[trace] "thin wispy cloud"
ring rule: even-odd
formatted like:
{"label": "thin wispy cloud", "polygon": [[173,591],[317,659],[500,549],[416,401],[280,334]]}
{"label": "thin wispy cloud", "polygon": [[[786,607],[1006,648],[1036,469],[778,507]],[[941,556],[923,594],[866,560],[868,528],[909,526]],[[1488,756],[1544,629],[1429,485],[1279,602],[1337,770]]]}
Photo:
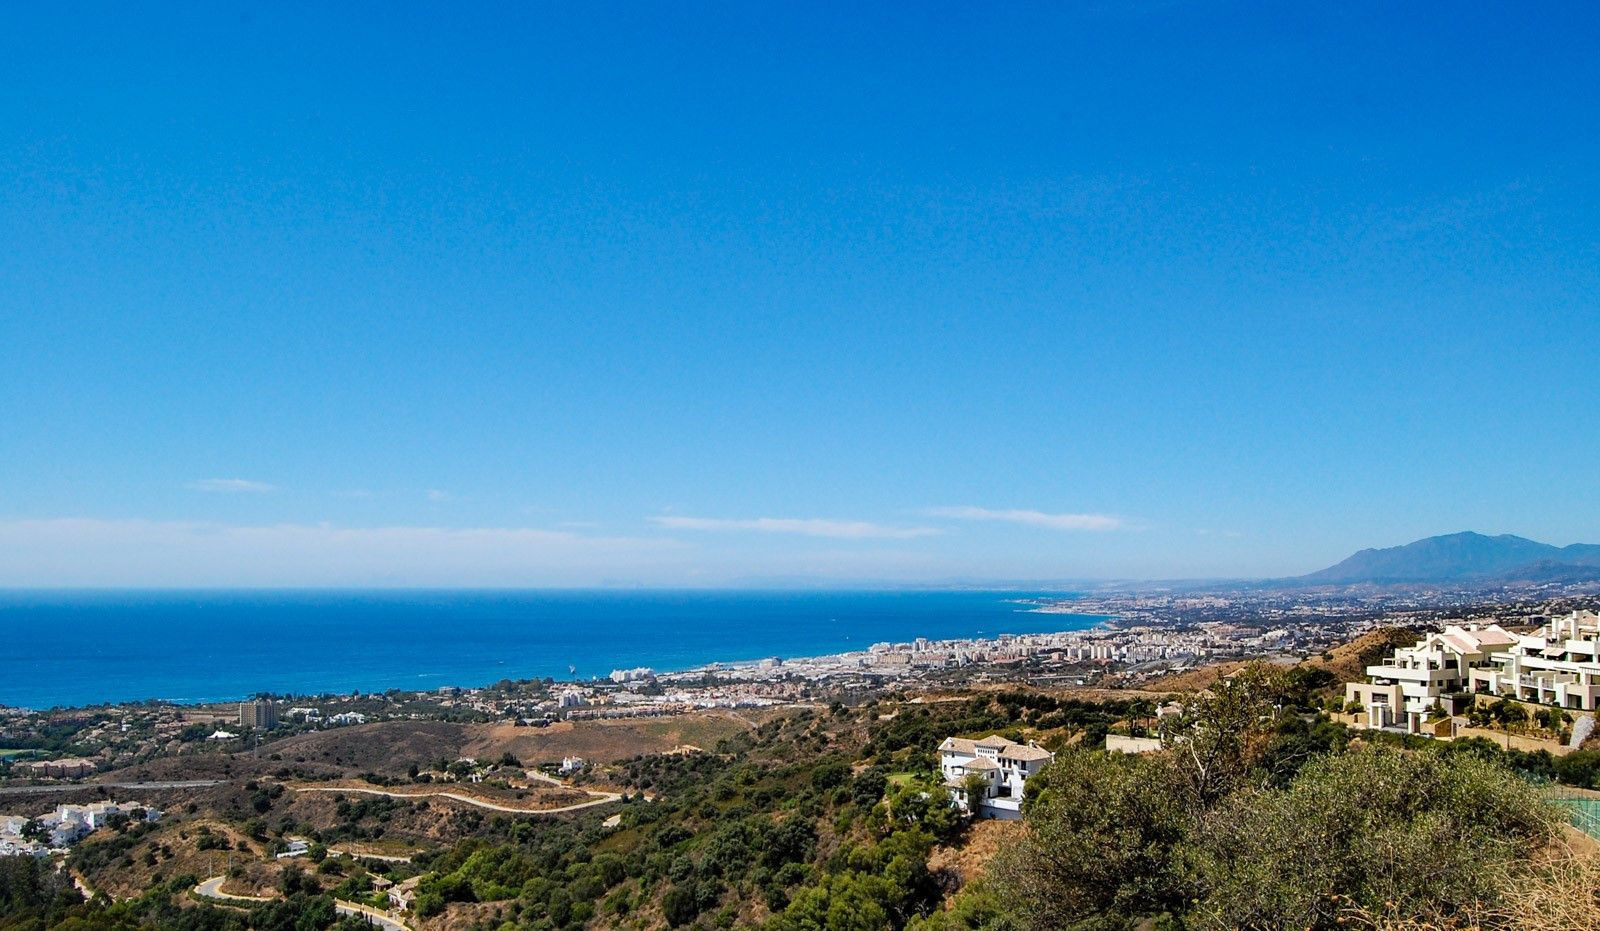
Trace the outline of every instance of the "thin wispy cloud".
{"label": "thin wispy cloud", "polygon": [[277,490],[277,486],[263,482],[237,478],[208,478],[189,483],[187,487],[192,490],[214,493],[257,494],[269,493]]}
{"label": "thin wispy cloud", "polygon": [[452,496],[448,491],[437,489],[429,489],[426,494],[427,499],[431,502],[438,503],[451,500]]}
{"label": "thin wispy cloud", "polygon": [[1053,513],[1023,509],[994,509],[972,506],[933,507],[923,512],[929,516],[962,520],[997,522],[1004,522],[1065,531],[1108,531],[1125,529],[1129,526],[1127,521],[1117,516],[1101,514],[1071,513]]}
{"label": "thin wispy cloud", "polygon": [[665,515],[652,518],[652,522],[663,527],[680,530],[719,532],[749,532],[847,539],[909,539],[936,535],[942,532],[939,528],[894,526],[865,521],[813,518],[763,518],[733,519]]}
{"label": "thin wispy cloud", "polygon": [[131,519],[56,518],[0,522],[0,585],[296,585],[300,584],[457,585],[522,585],[572,582],[681,564],[689,547],[675,539],[594,535],[532,527],[347,526],[300,523],[240,525],[211,522]]}

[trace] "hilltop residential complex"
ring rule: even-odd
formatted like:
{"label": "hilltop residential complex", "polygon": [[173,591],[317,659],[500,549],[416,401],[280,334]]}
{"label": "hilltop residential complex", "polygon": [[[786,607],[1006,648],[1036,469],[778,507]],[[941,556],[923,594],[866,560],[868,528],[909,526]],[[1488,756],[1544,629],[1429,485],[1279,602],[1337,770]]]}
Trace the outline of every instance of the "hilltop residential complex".
{"label": "hilltop residential complex", "polygon": [[1591,711],[1600,709],[1600,617],[1591,611],[1578,611],[1549,621],[1537,632],[1516,637],[1510,648],[1493,656],[1488,667],[1473,670],[1470,677],[1471,691],[1492,694],[1571,709]]}
{"label": "hilltop residential complex", "polygon": [[1438,710],[1448,713],[1460,712],[1456,705],[1480,693],[1576,710],[1593,711],[1600,707],[1600,619],[1593,611],[1578,611],[1547,620],[1537,632],[1516,634],[1499,626],[1451,625],[1408,648],[1396,649],[1390,658],[1365,668],[1370,681],[1346,685],[1346,702],[1363,706],[1367,727],[1421,732],[1423,723]]}
{"label": "hilltop residential complex", "polygon": [[1497,625],[1487,627],[1450,625],[1441,632],[1430,634],[1413,647],[1396,649],[1392,656],[1377,664],[1366,667],[1369,683],[1348,683],[1345,701],[1362,705],[1367,717],[1366,726],[1373,728],[1404,727],[1408,732],[1419,733],[1423,721],[1438,707],[1446,705],[1453,696],[1466,692],[1470,673],[1488,664],[1492,656],[1514,644],[1518,638]]}

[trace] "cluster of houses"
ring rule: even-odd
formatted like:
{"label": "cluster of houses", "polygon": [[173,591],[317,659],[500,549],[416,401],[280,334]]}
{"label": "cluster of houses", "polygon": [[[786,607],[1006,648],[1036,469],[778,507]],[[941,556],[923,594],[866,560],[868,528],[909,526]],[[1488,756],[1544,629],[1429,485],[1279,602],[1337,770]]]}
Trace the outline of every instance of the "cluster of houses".
{"label": "cluster of houses", "polygon": [[15,856],[32,856],[43,858],[49,856],[49,848],[26,833],[30,819],[20,816],[0,815],[0,857]]}
{"label": "cluster of houses", "polygon": [[1452,624],[1409,647],[1395,650],[1392,656],[1366,668],[1368,682],[1346,684],[1346,707],[1360,707],[1364,727],[1425,733],[1430,720],[1461,712],[1464,704],[1484,694],[1590,713],[1600,709],[1600,618],[1594,611],[1578,611],[1547,620],[1533,633],[1515,633],[1497,625]]}
{"label": "cluster of houses", "polygon": [[10,815],[0,816],[0,856],[19,855],[47,856],[51,848],[66,848],[96,830],[105,827],[118,817],[154,822],[160,819],[163,813],[147,806],[111,801],[99,801],[85,805],[60,805],[52,812],[35,819]]}
{"label": "cluster of houses", "polygon": [[72,758],[38,761],[19,761],[14,763],[12,769],[14,775],[38,778],[80,778],[91,774],[97,769],[95,761],[83,758]]}

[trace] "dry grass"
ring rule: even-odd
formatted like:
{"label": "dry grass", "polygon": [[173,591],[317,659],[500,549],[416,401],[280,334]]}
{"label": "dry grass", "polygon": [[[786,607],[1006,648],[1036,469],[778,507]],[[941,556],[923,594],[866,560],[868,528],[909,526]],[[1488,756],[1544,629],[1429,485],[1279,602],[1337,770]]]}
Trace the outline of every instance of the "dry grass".
{"label": "dry grass", "polygon": [[[204,878],[224,871],[230,862],[235,864],[253,861],[262,856],[261,845],[249,840],[236,828],[220,821],[205,819],[164,823],[145,836],[128,852],[127,857],[85,876],[91,888],[117,899],[134,897],[148,890],[158,876],[167,879],[187,873]],[[227,837],[235,849],[231,851],[198,850],[201,826],[209,829],[214,836]],[[98,832],[83,842],[85,846],[109,842],[114,835],[109,832]],[[146,863],[145,854],[154,852],[158,862],[153,866]]]}
{"label": "dry grass", "polygon": [[1422,636],[1420,632],[1407,628],[1395,627],[1372,631],[1331,649],[1329,653],[1331,659],[1325,660],[1319,657],[1308,660],[1307,665],[1328,669],[1341,682],[1364,681],[1366,677],[1365,667],[1390,653],[1397,647],[1414,645]]}
{"label": "dry grass", "polygon": [[1600,858],[1591,842],[1582,849],[1570,844],[1558,844],[1537,860],[1529,862],[1506,878],[1501,900],[1460,915],[1445,917],[1400,917],[1353,907],[1342,916],[1342,922],[1350,927],[1387,931],[1576,931],[1600,931]]}
{"label": "dry grass", "polygon": [[929,859],[929,870],[936,872],[943,870],[953,873],[963,885],[970,883],[982,876],[990,863],[1000,850],[1015,845],[1027,831],[1026,824],[1020,821],[983,820],[974,823],[959,846],[935,848]]}
{"label": "dry grass", "polygon": [[273,767],[301,761],[338,767],[348,773],[373,772],[389,775],[403,775],[412,763],[427,764],[440,759],[454,760],[462,755],[462,748],[468,738],[468,726],[453,723],[432,721],[387,721],[370,724],[331,729],[299,735],[270,745],[271,754],[282,758]]}
{"label": "dry grass", "polygon": [[1146,684],[1146,689],[1162,693],[1184,693],[1197,692],[1209,688],[1226,676],[1235,673],[1247,664],[1243,662],[1228,662],[1204,666],[1152,680]]}
{"label": "dry grass", "polygon": [[669,717],[563,722],[541,728],[519,727],[506,724],[472,726],[462,753],[481,759],[495,759],[509,751],[526,765],[560,761],[565,756],[578,756],[594,762],[614,762],[642,754],[667,752],[686,745],[708,750],[713,749],[719,740],[752,729],[752,722],[726,712],[707,712]]}

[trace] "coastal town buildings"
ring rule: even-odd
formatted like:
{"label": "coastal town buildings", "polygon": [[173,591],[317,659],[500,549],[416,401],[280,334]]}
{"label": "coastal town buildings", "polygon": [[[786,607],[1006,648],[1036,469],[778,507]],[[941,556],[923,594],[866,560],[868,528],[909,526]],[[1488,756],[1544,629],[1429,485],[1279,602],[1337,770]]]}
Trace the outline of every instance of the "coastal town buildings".
{"label": "coastal town buildings", "polygon": [[1410,733],[1421,733],[1426,720],[1440,710],[1447,712],[1458,710],[1447,706],[1453,696],[1466,693],[1470,674],[1489,665],[1494,657],[1516,643],[1518,638],[1497,625],[1450,625],[1409,647],[1396,649],[1390,657],[1366,668],[1368,682],[1346,684],[1346,705],[1360,705],[1365,716],[1364,726],[1376,729],[1402,729]]}
{"label": "coastal town buildings", "polygon": [[[1025,783],[1056,756],[1033,743],[1019,744],[995,734],[978,740],[950,737],[939,746],[941,775],[953,803],[962,810],[977,816],[1008,820],[1020,819]],[[982,784],[980,796],[969,797],[977,787],[974,783],[980,780]]]}
{"label": "coastal town buildings", "polygon": [[1517,636],[1484,667],[1473,669],[1469,677],[1470,691],[1587,711],[1600,710],[1600,618],[1594,611],[1575,611],[1567,615],[1550,619],[1536,632]]}

